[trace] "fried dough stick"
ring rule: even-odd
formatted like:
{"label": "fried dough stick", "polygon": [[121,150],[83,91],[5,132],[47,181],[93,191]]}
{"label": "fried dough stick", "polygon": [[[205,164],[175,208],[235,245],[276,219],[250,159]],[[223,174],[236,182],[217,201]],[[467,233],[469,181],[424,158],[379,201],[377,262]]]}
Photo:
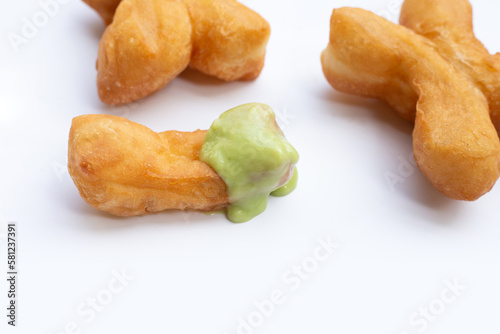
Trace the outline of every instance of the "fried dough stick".
{"label": "fried dough stick", "polygon": [[436,44],[440,54],[453,64],[459,70],[469,76],[487,97],[490,109],[490,115],[496,128],[500,132],[500,54],[491,55],[480,41],[474,36],[472,8],[468,0],[406,0],[403,5],[401,11],[400,23],[421,35],[426,37]]}
{"label": "fried dough stick", "polygon": [[235,0],[182,0],[187,5],[193,24],[194,39],[193,44],[193,52],[190,67],[204,73],[226,81],[243,80],[255,80],[263,69],[267,44],[270,34],[270,24],[258,14]]}
{"label": "fried dough stick", "polygon": [[[487,100],[477,87],[436,52],[433,43],[404,27],[392,23],[368,11],[352,8],[343,8],[332,11],[330,43],[322,55],[323,69],[326,77],[333,87],[343,92],[385,100],[407,119],[415,119],[413,142],[415,159],[419,167],[435,188],[452,199],[465,200],[475,200],[490,190],[499,177],[500,143],[495,129],[490,120]],[[403,100],[400,95],[410,96],[414,94],[418,101],[415,115],[407,106],[415,102]]]}
{"label": "fried dough stick", "polygon": [[199,153],[205,138],[206,131],[183,132],[173,131],[157,133],[146,127],[117,116],[103,115],[83,115],[75,118],[72,123],[69,140],[68,165],[69,172],[83,199],[93,207],[120,216],[132,216],[162,211],[168,209],[192,209],[204,211],[212,211],[222,209],[229,204],[225,182],[209,165],[199,160]]}
{"label": "fried dough stick", "polygon": [[192,28],[190,19],[187,9],[183,3],[173,0],[123,0],[117,10],[114,21],[106,30],[100,42],[97,65],[98,75],[97,82],[99,97],[104,103],[113,104],[121,104],[130,102],[147,96],[162,88],[184,70],[189,64],[192,48]]}
{"label": "fried dough stick", "polygon": [[[89,0],[85,2],[98,11],[106,24],[110,23],[100,43],[98,59],[98,90],[101,101],[108,104],[123,104],[148,96],[162,88],[188,66],[201,72],[226,81],[243,80],[255,80],[260,74],[264,65],[267,44],[270,34],[270,27],[267,21],[254,11],[234,0],[124,0],[120,2],[115,0]],[[109,20],[110,12],[116,10],[114,20]]]}

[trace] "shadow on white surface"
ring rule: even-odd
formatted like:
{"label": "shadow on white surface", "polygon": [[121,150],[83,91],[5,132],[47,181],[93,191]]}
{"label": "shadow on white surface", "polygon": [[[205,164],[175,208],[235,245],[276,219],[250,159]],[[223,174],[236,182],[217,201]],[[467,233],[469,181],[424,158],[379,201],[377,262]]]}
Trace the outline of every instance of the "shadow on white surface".
{"label": "shadow on white surface", "polygon": [[217,78],[202,73],[196,70],[190,68],[186,68],[178,77],[178,78],[182,79],[194,84],[212,86],[228,85],[230,83]]}
{"label": "shadow on white surface", "polygon": [[[158,224],[167,225],[177,228],[181,226],[195,225],[199,223],[205,224],[211,220],[225,218],[223,213],[214,213],[207,214],[202,212],[186,210],[187,211],[177,210],[166,210],[161,212],[148,214],[147,215],[131,217],[119,217],[99,210],[86,203],[78,194],[79,193],[73,185],[69,187],[63,192],[58,192],[55,196],[60,197],[55,200],[65,203],[63,205],[76,216],[83,217],[77,222],[82,228],[93,231],[118,230],[136,227],[138,225],[154,225]],[[228,225],[231,222],[227,221]]]}
{"label": "shadow on white surface", "polygon": [[[413,125],[409,122],[401,118],[390,106],[383,102],[375,99],[358,97],[353,95],[346,94],[335,91],[331,89],[325,89],[323,98],[331,102],[333,107],[330,109],[338,115],[354,121],[367,121],[381,123],[385,125],[387,124],[400,132],[411,136],[413,129]],[[335,108],[340,104],[357,108],[349,108],[348,112],[344,109]],[[375,123],[372,125],[376,127]]]}
{"label": "shadow on white surface", "polygon": [[[338,92],[331,89],[325,89],[322,98],[332,104],[330,110],[338,116],[342,117],[354,122],[361,123],[370,122],[372,127],[376,129],[380,129],[378,138],[372,138],[375,140],[385,137],[386,139],[380,141],[381,145],[385,145],[387,138],[391,138],[394,150],[399,152],[412,151],[411,140],[414,125],[399,116],[390,106],[383,102],[375,99],[363,98]],[[420,210],[424,210],[424,216],[434,222],[443,223],[453,222],[460,214],[460,208],[464,207],[466,203],[449,199],[434,188],[417,167],[415,172],[405,179],[405,183],[397,188],[394,193],[403,195],[410,201],[420,205]],[[398,135],[393,132],[387,130],[387,125],[399,133],[408,136],[408,141],[401,141]],[[338,104],[348,106],[349,108],[338,108]]]}
{"label": "shadow on white surface", "polygon": [[95,39],[96,43],[100,43],[99,42],[106,28],[105,24],[103,22],[97,13],[92,9],[86,5],[84,5],[85,9],[92,13],[91,14],[79,17],[75,17],[75,24],[85,27],[85,31],[91,38]]}

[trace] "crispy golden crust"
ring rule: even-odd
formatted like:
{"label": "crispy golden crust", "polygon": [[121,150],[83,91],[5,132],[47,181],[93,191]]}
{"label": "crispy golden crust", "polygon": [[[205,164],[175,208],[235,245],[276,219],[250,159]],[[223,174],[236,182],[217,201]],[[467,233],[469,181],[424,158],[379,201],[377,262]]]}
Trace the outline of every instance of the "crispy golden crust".
{"label": "crispy golden crust", "polygon": [[191,24],[188,12],[184,4],[175,0],[123,0],[119,5],[112,24],[106,30],[100,43],[97,66],[98,74],[97,82],[99,96],[104,103],[113,104],[121,104],[130,102],[147,96],[162,88],[188,66],[192,48],[192,33]]}
{"label": "crispy golden crust", "polygon": [[108,25],[113,21],[113,17],[115,13],[116,9],[121,1],[122,0],[83,0],[85,3],[98,12],[105,24]]}
{"label": "crispy golden crust", "polygon": [[472,7],[467,0],[406,0],[402,7],[400,20],[401,24],[426,37],[436,44],[440,54],[444,57],[463,73],[469,76],[488,99],[491,119],[500,133],[500,54],[491,55],[480,41],[474,36],[473,27]]}
{"label": "crispy golden crust", "polygon": [[[189,65],[199,71],[226,81],[243,80],[254,80],[259,76],[264,66],[266,47],[270,34],[270,25],[259,14],[234,0],[123,0],[121,4],[116,0],[85,0],[89,5],[98,11],[106,23],[112,23],[107,29],[100,43],[98,62],[98,89],[101,100],[109,104],[122,104],[142,98],[159,90]],[[113,21],[110,17],[116,8],[116,13]]]}
{"label": "crispy golden crust", "polygon": [[171,131],[156,133],[146,127],[117,116],[103,115],[84,115],[73,119],[69,137],[68,164],[69,172],[83,199],[93,207],[120,216],[132,216],[163,211],[169,209],[192,209],[206,211],[220,210],[229,204],[225,183],[211,167],[199,160],[199,152],[204,141],[206,131],[185,132]]}
{"label": "crispy golden crust", "polygon": [[194,37],[193,51],[190,66],[199,71],[226,81],[241,80],[252,80],[258,77],[264,65],[266,47],[270,34],[270,25],[258,14],[235,0],[182,0],[187,5],[193,24]]}
{"label": "crispy golden crust", "polygon": [[[498,136],[490,120],[487,100],[476,86],[436,52],[436,48],[430,41],[401,26],[392,23],[370,12],[352,8],[334,9],[331,20],[330,43],[322,55],[323,69],[326,77],[333,87],[343,92],[387,100],[404,118],[416,121],[413,135],[415,159],[420,169],[437,189],[450,198],[462,200],[475,200],[490,190],[499,177],[500,147]],[[416,114],[413,104],[418,100]]]}

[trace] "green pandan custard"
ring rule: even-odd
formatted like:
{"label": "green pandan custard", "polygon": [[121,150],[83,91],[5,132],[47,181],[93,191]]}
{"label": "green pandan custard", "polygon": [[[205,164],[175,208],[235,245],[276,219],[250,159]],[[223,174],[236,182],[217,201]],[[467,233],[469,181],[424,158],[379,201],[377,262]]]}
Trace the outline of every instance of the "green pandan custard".
{"label": "green pandan custard", "polygon": [[231,203],[227,210],[227,218],[233,222],[238,223],[246,222],[266,210],[268,195],[285,196],[295,189],[297,181],[297,172],[295,166],[299,157],[297,152],[287,140],[276,122],[275,114],[268,105],[257,103],[251,103],[239,106],[224,112],[212,125],[207,133],[205,141],[200,153],[200,160],[208,164],[220,175],[227,185],[229,198]]}

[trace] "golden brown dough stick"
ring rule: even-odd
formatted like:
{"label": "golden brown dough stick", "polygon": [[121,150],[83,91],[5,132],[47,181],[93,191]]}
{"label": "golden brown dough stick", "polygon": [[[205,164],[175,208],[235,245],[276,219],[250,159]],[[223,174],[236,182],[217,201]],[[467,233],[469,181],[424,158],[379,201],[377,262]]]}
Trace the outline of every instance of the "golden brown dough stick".
{"label": "golden brown dough stick", "polygon": [[106,25],[110,25],[113,20],[113,17],[118,6],[121,0],[83,0],[85,3],[98,12],[101,17]]}
{"label": "golden brown dough stick", "polygon": [[240,80],[253,80],[258,77],[264,65],[266,47],[270,34],[270,27],[267,21],[254,11],[234,0],[182,0],[187,5],[193,24],[193,50],[190,67],[204,73],[227,81]]}
{"label": "golden brown dough stick", "polygon": [[328,80],[336,89],[348,93],[379,98],[387,101],[393,106],[407,119],[411,119],[413,115],[405,113],[407,101],[401,101],[397,94],[413,90],[418,98],[413,141],[415,159],[419,167],[436,189],[452,199],[467,200],[475,200],[490,190],[499,177],[500,143],[496,132],[489,117],[487,100],[469,79],[460,73],[434,50],[432,43],[424,38],[401,26],[392,23],[368,11],[352,8],[335,9],[331,18],[330,42],[322,57],[323,69]]}
{"label": "golden brown dough stick", "polygon": [[[234,0],[181,0],[188,7],[193,27],[193,49],[190,67],[223,80],[229,81],[238,80],[252,80],[258,77],[264,66],[266,47],[270,34],[270,24],[253,10]],[[91,7],[97,10],[108,25],[112,20],[107,19],[117,7],[120,1],[114,0],[85,0]]]}
{"label": "golden brown dough stick", "polygon": [[147,96],[162,88],[188,66],[192,50],[191,43],[192,29],[189,15],[185,5],[181,2],[174,0],[123,0],[117,10],[113,22],[106,30],[100,43],[97,66],[98,72],[97,84],[100,98],[104,103],[113,104],[124,104]]}
{"label": "golden brown dough stick", "polygon": [[486,96],[489,102],[491,119],[499,132],[500,130],[500,54],[491,55],[480,41],[474,36],[472,8],[468,0],[406,0],[402,7],[400,20],[401,24],[426,37],[436,44],[440,54],[443,56],[462,72],[470,77]]}
{"label": "golden brown dough stick", "polygon": [[229,204],[225,183],[210,166],[199,160],[199,152],[204,142],[206,131],[185,132],[173,131],[157,133],[146,127],[117,116],[103,115],[85,115],[74,118],[70,132],[69,141],[68,164],[69,172],[83,199],[93,207],[120,216],[133,216],[147,213],[158,212],[168,209],[191,209],[207,211],[219,210]]}

